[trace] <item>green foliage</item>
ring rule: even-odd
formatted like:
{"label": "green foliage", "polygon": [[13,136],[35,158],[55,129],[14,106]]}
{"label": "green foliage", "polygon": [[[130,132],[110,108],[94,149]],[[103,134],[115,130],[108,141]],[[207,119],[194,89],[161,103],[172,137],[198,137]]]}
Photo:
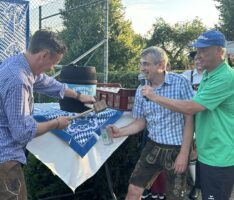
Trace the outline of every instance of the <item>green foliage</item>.
{"label": "green foliage", "polygon": [[226,37],[226,39],[231,41],[234,40],[234,20],[233,22],[234,16],[234,1],[232,0],[213,0],[219,3],[216,6],[217,8],[220,12],[220,21],[218,27],[224,34]]}
{"label": "green foliage", "polygon": [[189,46],[191,43],[193,41],[206,29],[200,19],[196,18],[192,21],[184,22],[177,23],[173,25],[171,25],[163,20],[162,18],[157,18],[155,23],[153,25],[152,33],[150,36],[150,38],[147,43],[147,46],[158,46],[164,49],[169,57],[170,63],[172,67],[179,66],[184,64],[187,56],[186,57],[187,53],[192,49]]}
{"label": "green foliage", "polygon": [[[63,63],[69,63],[90,49],[95,45],[101,42],[104,38],[104,15],[103,6],[104,1],[94,6],[84,7],[70,11],[69,10],[87,2],[86,0],[65,0],[65,8],[62,17],[64,21],[64,26],[65,28],[60,34],[68,48],[68,51],[63,59]],[[124,9],[121,0],[109,0],[109,36],[108,34],[109,41],[109,70],[128,71],[135,69],[137,70],[138,56],[145,44],[144,39],[139,35],[135,34],[130,21],[124,19]],[[103,46],[94,52],[91,56],[87,56],[78,63],[80,65],[85,65],[88,61],[88,65],[95,66],[98,72],[103,72]],[[89,0],[88,2],[93,2]]]}
{"label": "green foliage", "polygon": [[[186,65],[187,59],[187,53],[192,49],[188,46],[193,40],[197,38],[200,33],[205,31],[205,27],[199,18],[196,18],[192,21],[177,23],[173,25],[168,24],[161,18],[156,19],[148,40],[139,35],[134,33],[131,22],[125,19],[125,10],[120,0],[109,0],[109,33],[108,37],[109,41],[109,71],[137,71],[140,52],[147,46],[151,46],[153,45],[161,47],[165,50],[169,57],[172,67],[180,67]],[[65,0],[65,7],[62,13],[62,17],[65,29],[60,34],[68,48],[68,51],[63,59],[63,63],[69,63],[90,49],[95,45],[101,42],[104,38],[104,13],[103,9],[104,5],[104,0],[93,6],[85,6],[79,9],[79,5],[92,2],[92,0]],[[103,46],[95,50],[92,54],[87,56],[77,63],[80,65],[96,66],[97,72],[103,73],[103,56],[104,52]]]}
{"label": "green foliage", "polygon": [[110,27],[109,38],[109,67],[110,71],[127,71],[136,70],[138,65],[138,57],[142,48],[146,45],[143,39],[140,35],[136,35],[132,29],[132,25],[130,21],[124,19],[124,9],[120,0],[110,0],[110,19],[109,23]]}
{"label": "green foliage", "polygon": [[[87,6],[81,6],[87,4],[93,2],[89,0],[65,0],[65,7],[62,13],[63,24],[65,28],[60,34],[66,45],[69,51],[65,55],[64,60],[63,58],[63,63],[69,63],[103,40],[104,31],[102,23],[103,14],[102,7],[101,3],[93,5]],[[104,56],[101,55],[101,51],[96,52],[95,63],[98,63],[97,66],[103,63],[100,58]],[[88,58],[84,58],[83,60],[79,62],[80,65],[84,65],[87,62]]]}
{"label": "green foliage", "polygon": [[39,161],[31,154],[29,154],[28,157],[28,162],[26,166],[24,169],[26,180],[28,193],[29,197],[28,199],[31,200],[35,200],[41,198],[65,193],[70,192],[70,190],[58,177],[53,175],[48,169],[48,168]]}
{"label": "green foliage", "polygon": [[[139,85],[138,78],[137,78],[139,73],[138,71],[128,72],[123,72],[119,71],[121,72],[109,72],[108,79],[110,83],[121,83],[122,87],[129,88],[135,88]],[[103,73],[98,73],[97,75],[97,79],[99,83],[102,83],[104,79],[104,77]]]}
{"label": "green foliage", "polygon": [[127,192],[129,181],[128,183],[131,174],[140,155],[141,150],[140,145],[141,145],[141,141],[142,133],[132,136],[128,137],[128,138],[117,150],[110,158],[108,161],[109,166],[110,166],[114,190],[119,200],[124,200]]}

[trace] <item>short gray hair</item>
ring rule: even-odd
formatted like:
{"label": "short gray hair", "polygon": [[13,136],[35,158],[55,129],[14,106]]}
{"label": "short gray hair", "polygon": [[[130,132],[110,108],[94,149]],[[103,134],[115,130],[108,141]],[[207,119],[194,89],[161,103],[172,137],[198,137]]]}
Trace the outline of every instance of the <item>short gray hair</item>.
{"label": "short gray hair", "polygon": [[150,46],[152,47],[149,47],[145,49],[142,51],[140,56],[143,57],[149,54],[152,56],[154,64],[157,64],[161,62],[162,61],[164,61],[166,66],[167,66],[168,61],[168,57],[166,53],[162,48],[154,46]]}

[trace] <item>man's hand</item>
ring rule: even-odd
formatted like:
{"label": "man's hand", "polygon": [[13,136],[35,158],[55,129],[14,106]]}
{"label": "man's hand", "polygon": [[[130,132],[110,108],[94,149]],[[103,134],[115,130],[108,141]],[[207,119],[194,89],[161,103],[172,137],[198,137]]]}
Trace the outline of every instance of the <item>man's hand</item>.
{"label": "man's hand", "polygon": [[56,125],[55,129],[62,130],[66,128],[71,122],[72,121],[67,118],[69,117],[59,117],[55,119],[56,123]]}
{"label": "man's hand", "polygon": [[147,85],[146,85],[142,87],[141,92],[142,96],[143,96],[150,100],[153,100],[156,95],[155,94],[153,88]]}
{"label": "man's hand", "polygon": [[177,157],[174,164],[174,170],[175,174],[180,174],[184,172],[185,172],[186,168],[187,170],[188,160],[188,156],[180,152]]}
{"label": "man's hand", "polygon": [[67,116],[65,117],[59,117],[55,119],[44,122],[37,123],[37,128],[36,137],[39,136],[40,136],[48,132],[49,131],[56,129],[58,130],[62,130],[66,128],[71,122],[71,121]]}
{"label": "man's hand", "polygon": [[113,138],[121,137],[122,135],[120,133],[120,129],[114,125],[108,125],[106,128],[107,131],[109,135]]}
{"label": "man's hand", "polygon": [[80,93],[81,92],[77,92],[69,88],[67,88],[66,90],[65,88],[64,95],[65,97],[69,97],[80,101],[84,103],[92,103],[96,102],[95,98],[92,96]]}
{"label": "man's hand", "polygon": [[95,98],[92,96],[84,94],[79,94],[78,98],[77,99],[82,102],[85,103],[92,103],[96,102]]}

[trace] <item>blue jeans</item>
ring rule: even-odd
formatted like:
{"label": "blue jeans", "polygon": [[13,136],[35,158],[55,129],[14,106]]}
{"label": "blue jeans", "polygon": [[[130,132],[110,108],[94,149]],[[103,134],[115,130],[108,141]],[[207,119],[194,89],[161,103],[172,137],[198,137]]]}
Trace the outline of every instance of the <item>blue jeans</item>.
{"label": "blue jeans", "polygon": [[18,161],[8,161],[4,163],[0,163],[0,199],[3,200],[27,200],[27,193],[25,181],[23,171],[21,165]]}

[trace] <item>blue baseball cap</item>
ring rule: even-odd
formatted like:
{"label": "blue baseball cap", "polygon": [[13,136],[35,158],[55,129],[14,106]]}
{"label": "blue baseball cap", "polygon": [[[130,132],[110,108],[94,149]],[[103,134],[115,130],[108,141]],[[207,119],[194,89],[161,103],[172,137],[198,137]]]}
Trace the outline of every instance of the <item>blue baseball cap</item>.
{"label": "blue baseball cap", "polygon": [[198,48],[202,48],[212,46],[219,46],[224,47],[226,46],[225,37],[220,31],[214,30],[209,30],[211,31],[207,31],[201,34],[197,39],[192,45],[193,47]]}

